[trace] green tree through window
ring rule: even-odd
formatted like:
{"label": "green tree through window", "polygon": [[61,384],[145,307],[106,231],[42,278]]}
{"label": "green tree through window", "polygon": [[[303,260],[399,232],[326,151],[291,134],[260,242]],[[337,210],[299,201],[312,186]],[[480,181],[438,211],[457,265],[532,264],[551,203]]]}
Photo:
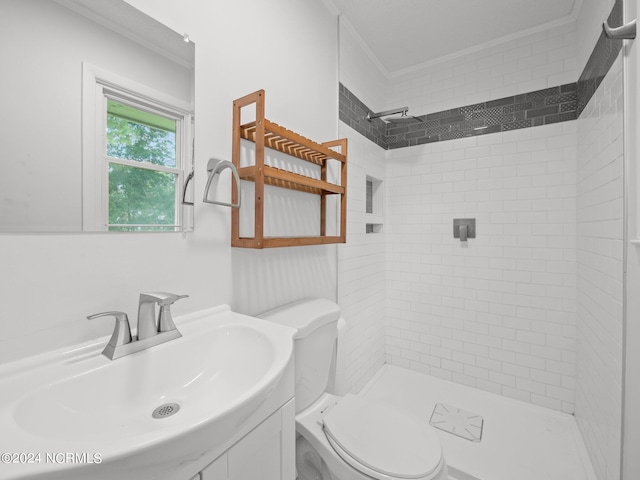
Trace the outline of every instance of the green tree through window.
{"label": "green tree through window", "polygon": [[112,159],[108,162],[109,182],[109,199],[108,220],[110,230],[174,230],[177,223],[176,212],[176,200],[177,174],[171,171],[177,166],[176,143],[176,122],[177,121],[107,99],[107,130],[106,155]]}

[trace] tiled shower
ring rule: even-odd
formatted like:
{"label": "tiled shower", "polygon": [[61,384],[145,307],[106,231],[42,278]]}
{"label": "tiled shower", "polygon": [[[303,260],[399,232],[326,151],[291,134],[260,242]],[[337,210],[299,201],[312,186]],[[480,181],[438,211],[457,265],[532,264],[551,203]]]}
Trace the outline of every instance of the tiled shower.
{"label": "tiled shower", "polygon": [[[399,152],[388,163],[388,195],[389,213],[387,354],[392,363],[419,369],[443,378],[568,412],[573,410],[575,343],[575,127],[575,123],[546,126],[503,134],[501,138],[489,135],[423,147],[421,152]],[[452,219],[463,217],[477,218],[477,238],[468,240],[466,245],[452,237]]]}
{"label": "tiled shower", "polygon": [[[349,244],[339,252],[339,296],[352,338],[376,338],[363,344],[351,339],[343,388],[357,390],[384,361],[459,383],[575,415],[598,479],[619,479],[622,373],[622,249],[623,239],[622,130],[622,57],[619,44],[599,40],[588,66],[578,60],[581,46],[578,22],[569,23],[390,78],[385,86],[368,80],[375,68],[351,62],[359,48],[347,29],[341,30],[341,133],[349,137],[351,150]],[[384,180],[384,222],[381,233],[365,233],[366,214],[361,213],[367,174]],[[378,111],[407,104],[416,122],[398,124],[361,120],[368,110]],[[452,237],[453,218],[476,218],[478,236],[465,244]],[[620,1],[613,8],[611,21],[619,21]],[[384,315],[380,308],[384,291]]]}

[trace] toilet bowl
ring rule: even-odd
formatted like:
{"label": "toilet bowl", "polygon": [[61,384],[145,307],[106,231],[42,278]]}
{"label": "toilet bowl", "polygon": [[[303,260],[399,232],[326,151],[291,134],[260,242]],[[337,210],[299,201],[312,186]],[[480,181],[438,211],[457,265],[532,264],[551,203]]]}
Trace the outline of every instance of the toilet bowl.
{"label": "toilet bowl", "polygon": [[337,324],[340,317],[340,309],[335,303],[324,299],[307,299],[261,314],[261,318],[297,328],[294,338],[296,389],[296,466],[299,480],[447,480],[447,468],[437,436],[427,421],[388,405],[371,401],[356,395],[337,396],[326,392],[337,339]]}

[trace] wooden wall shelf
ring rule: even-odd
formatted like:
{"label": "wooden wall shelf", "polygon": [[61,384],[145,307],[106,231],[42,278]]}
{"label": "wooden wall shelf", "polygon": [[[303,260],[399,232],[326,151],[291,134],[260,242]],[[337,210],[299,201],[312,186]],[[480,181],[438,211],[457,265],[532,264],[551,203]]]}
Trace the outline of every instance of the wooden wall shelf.
{"label": "wooden wall shelf", "polygon": [[[347,143],[347,138],[321,143],[317,143],[266,119],[264,106],[265,94],[263,89],[233,101],[233,130],[232,161],[238,170],[240,179],[253,182],[255,191],[254,237],[240,237],[239,227],[240,219],[238,209],[232,209],[232,247],[261,248],[342,243],[346,241]],[[320,196],[320,235],[304,237],[264,237],[264,189],[265,185],[295,190]],[[286,170],[265,165],[264,160],[265,147],[320,166],[320,179],[312,178]],[[340,202],[340,215],[339,234],[335,236],[326,235],[326,195],[338,195]],[[255,143],[255,161],[252,166],[240,167],[240,150],[241,138]],[[327,165],[329,161],[337,161],[340,169],[340,184],[335,184],[327,181]],[[241,109],[255,104],[256,121],[241,125]],[[238,188],[232,188],[232,203],[236,203]]]}

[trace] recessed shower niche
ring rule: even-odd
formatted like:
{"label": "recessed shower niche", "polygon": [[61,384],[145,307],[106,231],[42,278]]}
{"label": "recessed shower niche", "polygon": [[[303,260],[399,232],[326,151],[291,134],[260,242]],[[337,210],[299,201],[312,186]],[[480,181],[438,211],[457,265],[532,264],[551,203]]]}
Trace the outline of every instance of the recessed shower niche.
{"label": "recessed shower niche", "polygon": [[381,233],[383,225],[384,212],[383,209],[383,194],[382,181],[367,174],[366,178],[365,193],[365,217],[366,233]]}

